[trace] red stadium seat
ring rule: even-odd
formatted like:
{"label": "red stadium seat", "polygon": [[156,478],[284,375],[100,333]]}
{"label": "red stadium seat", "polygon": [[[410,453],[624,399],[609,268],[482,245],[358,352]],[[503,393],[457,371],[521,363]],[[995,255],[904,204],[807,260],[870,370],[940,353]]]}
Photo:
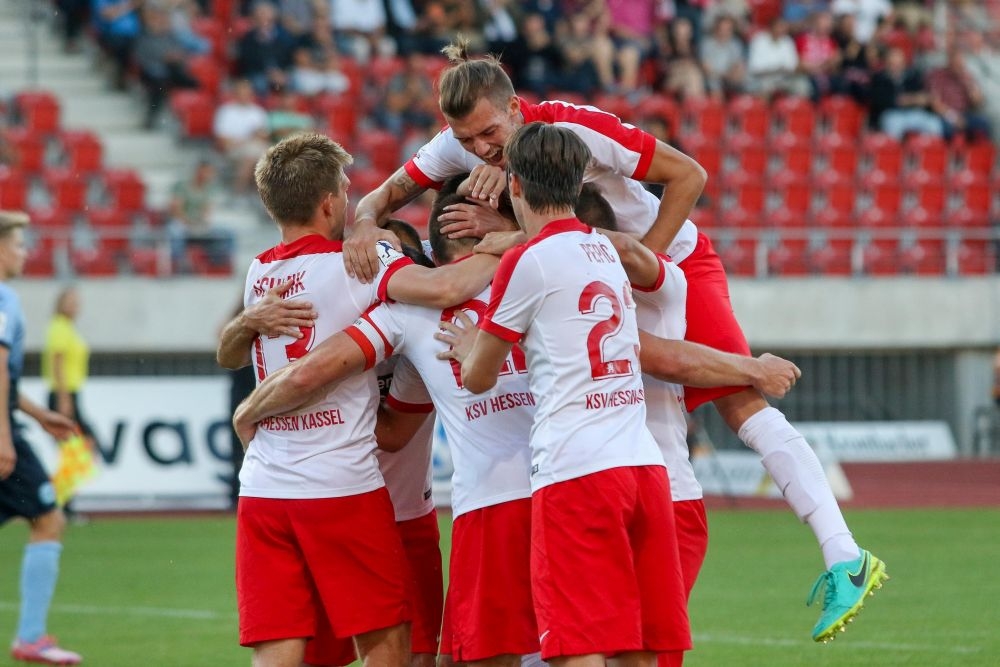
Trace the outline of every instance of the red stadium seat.
{"label": "red stadium seat", "polygon": [[833,171],[845,177],[853,178],[858,169],[859,161],[859,153],[856,140],[852,137],[836,134],[825,134],[818,138],[816,145],[818,162],[815,167],[817,171]]}
{"label": "red stadium seat", "polygon": [[41,91],[29,91],[20,93],[15,96],[15,104],[20,116],[23,126],[34,133],[42,135],[51,135],[58,131],[60,123],[60,108],[57,98],[50,93]]}
{"label": "red stadium seat", "polygon": [[877,208],[893,215],[902,208],[902,188],[897,175],[880,171],[873,171],[863,176],[859,185],[868,206]]}
{"label": "red stadium seat", "polygon": [[46,172],[44,178],[51,200],[52,207],[58,210],[76,212],[83,211],[87,205],[88,182],[86,175],[63,168],[53,168]]}
{"label": "red stadium seat", "polygon": [[197,246],[189,246],[186,251],[188,263],[195,274],[206,276],[217,276],[222,277],[232,275],[232,266],[231,259],[227,258],[223,261],[213,260],[205,248]]}
{"label": "red stadium seat", "polygon": [[21,172],[12,170],[4,166],[0,166],[0,209],[15,210],[23,210],[27,208],[28,190],[27,181]]}
{"label": "red stadium seat", "polygon": [[813,226],[822,229],[854,229],[857,224],[857,220],[852,211],[840,211],[832,207],[821,207],[812,218]]}
{"label": "red stadium seat", "polygon": [[397,219],[405,221],[413,226],[424,235],[427,228],[431,211],[430,207],[420,202],[413,202],[393,212],[393,217]]}
{"label": "red stadium seat", "polygon": [[636,106],[630,103],[624,95],[606,94],[601,94],[596,96],[593,102],[586,102],[602,110],[615,115],[620,119],[630,123],[636,123],[639,119],[636,113]]}
{"label": "red stadium seat", "polygon": [[769,110],[765,102],[756,96],[746,95],[739,95],[730,100],[727,106],[727,118],[731,133],[738,133],[748,135],[759,140],[765,139],[769,132],[771,120]]}
{"label": "red stadium seat", "polygon": [[808,239],[784,239],[768,251],[768,272],[772,274],[789,276],[806,275],[811,272],[808,254],[809,244]]}
{"label": "red stadium seat", "polygon": [[949,201],[954,207],[960,207],[977,214],[990,215],[995,194],[989,181],[975,172],[964,170],[953,175],[948,183]]}
{"label": "red stadium seat", "polygon": [[[169,262],[164,261],[159,250],[151,248],[132,249],[129,253],[129,264],[131,269],[134,274],[144,276],[157,276],[169,273],[168,266]],[[161,260],[164,264],[162,273],[161,271]]]}
{"label": "red stadium seat", "polygon": [[740,133],[727,138],[724,143],[726,150],[725,171],[741,171],[759,178],[763,178],[767,171],[769,153],[764,140],[749,134]]}
{"label": "red stadium seat", "polygon": [[803,221],[811,207],[812,192],[808,178],[805,174],[786,169],[775,174],[770,179],[770,190],[772,198],[781,209],[798,214]]}
{"label": "red stadium seat", "polygon": [[191,19],[191,28],[198,35],[209,41],[212,47],[211,56],[219,62],[225,62],[229,58],[228,47],[228,38],[225,26],[229,23],[210,16],[197,16]]}
{"label": "red stadium seat", "polygon": [[988,177],[992,174],[996,167],[996,149],[993,143],[985,141],[980,141],[970,144],[963,142],[957,144],[954,153],[954,160],[960,170],[965,170]]}
{"label": "red stadium seat", "polygon": [[854,179],[843,176],[835,171],[824,171],[812,179],[815,203],[814,209],[819,211],[828,210],[834,211],[840,214],[850,214],[856,207],[856,187]]}
{"label": "red stadium seat", "polygon": [[825,275],[834,275],[845,276],[854,274],[852,257],[853,249],[853,240],[839,239],[829,239],[810,250],[807,260],[813,271]]}
{"label": "red stadium seat", "polygon": [[204,91],[194,90],[179,90],[172,93],[170,99],[170,105],[179,122],[182,138],[197,139],[210,139],[213,135],[213,126],[215,110],[215,104],[212,96]]}
{"label": "red stadium seat", "polygon": [[901,213],[898,217],[899,224],[905,228],[940,228],[944,226],[944,215],[940,210],[934,211],[919,207],[910,208]]}
{"label": "red stadium seat", "polygon": [[104,177],[105,187],[113,203],[118,209],[131,212],[137,212],[145,209],[145,185],[138,172],[128,169],[110,169],[105,171]]}
{"label": "red stadium seat", "polygon": [[793,171],[799,175],[806,176],[812,171],[815,158],[815,153],[811,141],[793,133],[785,132],[776,136],[768,142],[770,149],[769,167]]}
{"label": "red stadium seat", "polygon": [[785,96],[774,102],[771,114],[773,129],[776,134],[785,133],[807,140],[812,138],[816,123],[816,111],[812,102],[805,98],[793,96]]}
{"label": "red stadium seat", "polygon": [[948,146],[943,139],[924,134],[916,134],[907,139],[904,145],[904,156],[907,169],[914,171],[924,171],[937,176],[943,176],[949,167],[949,155]]}
{"label": "red stadium seat", "polygon": [[224,25],[228,25],[234,16],[235,10],[239,3],[239,0],[213,0],[209,4],[213,16],[217,19]]}
{"label": "red stadium seat", "polygon": [[357,99],[352,95],[340,95],[326,94],[318,97],[315,102],[316,108],[325,121],[326,128],[331,137],[346,148],[352,149],[357,128],[359,111]]}
{"label": "red stadium seat", "polygon": [[119,270],[116,254],[113,250],[99,244],[96,248],[83,250],[73,250],[70,254],[71,262],[75,271],[81,275],[89,277],[108,277],[117,275]]}
{"label": "red stadium seat", "polygon": [[686,99],[682,107],[682,137],[694,134],[699,134],[707,138],[717,139],[721,138],[725,130],[725,110],[722,103],[712,98]]}
{"label": "red stadium seat", "polygon": [[943,275],[946,271],[945,243],[941,240],[919,239],[908,243],[904,242],[898,253],[898,261],[901,270],[908,273],[914,273],[920,275]]}
{"label": "red stadium seat", "polygon": [[[640,102],[633,116],[637,119],[651,116],[659,118],[664,121],[673,133],[677,133],[681,127],[681,112],[676,102],[670,97],[662,95],[654,94]],[[687,139],[685,136],[685,148],[688,148]]]}
{"label": "red stadium seat", "polygon": [[765,210],[767,190],[762,176],[735,172],[726,175],[722,182],[722,204],[724,217],[735,216],[740,212],[751,214],[751,219],[746,222],[753,226],[757,226],[756,220],[758,215]]}
{"label": "red stadium seat", "polygon": [[822,99],[819,104],[819,119],[823,133],[834,133],[849,137],[856,137],[860,135],[865,119],[864,109],[850,98],[845,96],[830,96]]}
{"label": "red stadium seat", "polygon": [[47,208],[33,208],[28,210],[31,220],[32,226],[42,232],[64,237],[68,235],[74,224],[76,216],[75,212],[65,210],[56,208],[49,207]]}
{"label": "red stadium seat", "polygon": [[63,131],[60,136],[60,140],[65,158],[64,166],[72,171],[87,174],[91,174],[101,170],[103,158],[103,148],[100,140],[94,132],[74,130],[72,131]]}
{"label": "red stadium seat", "polygon": [[926,171],[921,170],[906,174],[903,178],[904,203],[906,208],[919,207],[935,213],[942,213],[947,203],[946,187],[941,176],[932,174]]}
{"label": "red stadium seat", "polygon": [[212,55],[201,55],[189,58],[186,62],[190,74],[199,83],[199,88],[214,97],[218,96],[221,86],[226,74]]}
{"label": "red stadium seat", "polygon": [[796,211],[786,208],[780,207],[766,213],[763,218],[763,226],[767,228],[785,228],[789,229],[804,228],[809,227],[810,219],[808,212]]}
{"label": "red stadium seat", "polygon": [[29,174],[42,172],[46,165],[46,142],[42,135],[27,128],[19,127],[7,129],[3,134],[3,138],[13,147],[14,155],[14,165],[21,171]]}
{"label": "red stadium seat", "polygon": [[998,264],[995,244],[988,241],[978,240],[963,240],[958,247],[958,271],[960,275],[982,275],[992,273],[1000,268]]}
{"label": "red stadium seat", "polygon": [[373,169],[386,174],[392,174],[400,165],[400,140],[398,136],[391,132],[376,130],[367,130],[360,133],[354,146],[354,151],[356,155],[363,158]]}
{"label": "red stadium seat", "polygon": [[406,61],[400,57],[376,57],[369,62],[366,67],[366,72],[371,83],[380,89],[384,89],[395,75],[403,72],[406,68]]}
{"label": "red stadium seat", "polygon": [[355,166],[350,170],[348,174],[350,181],[350,196],[353,201],[357,201],[380,186],[383,182],[392,172],[381,171],[374,168],[361,166]]}
{"label": "red stadium seat", "polygon": [[709,183],[720,177],[723,171],[723,153],[718,141],[709,139],[699,136],[694,136],[685,141],[684,148],[686,153],[697,161],[708,172]]}
{"label": "red stadium seat", "polygon": [[871,275],[894,275],[900,272],[899,242],[895,239],[878,239],[870,241],[865,245],[863,253],[865,273]]}
{"label": "red stadium seat", "polygon": [[901,174],[903,163],[903,149],[900,143],[888,135],[877,133],[865,136],[862,141],[862,158],[865,171],[879,171],[895,175]]}
{"label": "red stadium seat", "polygon": [[694,209],[691,213],[690,218],[697,226],[700,229],[708,231],[710,233],[712,229],[716,228],[718,224],[715,212],[711,208],[700,206]]}
{"label": "red stadium seat", "polygon": [[23,277],[30,277],[49,278],[54,276],[56,272],[54,259],[52,248],[40,245],[35,245],[28,253],[22,273]]}
{"label": "red stadium seat", "polygon": [[887,211],[873,206],[865,209],[858,215],[857,223],[860,228],[868,229],[887,228],[896,226],[897,220],[896,216],[893,212]]}
{"label": "red stadium seat", "polygon": [[713,240],[713,245],[729,275],[746,276],[756,276],[756,242],[751,239],[736,239],[724,234],[719,234]]}

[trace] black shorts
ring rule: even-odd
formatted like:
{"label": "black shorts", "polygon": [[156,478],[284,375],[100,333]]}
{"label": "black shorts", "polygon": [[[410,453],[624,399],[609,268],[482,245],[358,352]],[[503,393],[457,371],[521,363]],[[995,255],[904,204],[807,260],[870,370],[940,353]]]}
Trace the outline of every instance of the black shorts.
{"label": "black shorts", "polygon": [[22,517],[31,520],[50,512],[56,508],[56,494],[48,473],[36,456],[27,442],[16,431],[13,440],[17,458],[14,470],[8,478],[0,481],[0,525],[13,517]]}

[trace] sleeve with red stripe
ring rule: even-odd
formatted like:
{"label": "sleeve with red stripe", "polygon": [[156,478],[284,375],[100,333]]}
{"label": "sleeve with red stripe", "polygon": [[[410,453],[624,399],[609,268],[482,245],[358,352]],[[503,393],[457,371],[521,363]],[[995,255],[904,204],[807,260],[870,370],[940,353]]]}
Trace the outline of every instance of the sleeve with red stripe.
{"label": "sleeve with red stripe", "polygon": [[538,310],[544,294],[544,277],[535,258],[528,253],[530,245],[523,245],[510,250],[503,256],[494,279],[491,300],[484,317],[480,322],[479,328],[504,340],[513,343],[519,341],[523,336]]}

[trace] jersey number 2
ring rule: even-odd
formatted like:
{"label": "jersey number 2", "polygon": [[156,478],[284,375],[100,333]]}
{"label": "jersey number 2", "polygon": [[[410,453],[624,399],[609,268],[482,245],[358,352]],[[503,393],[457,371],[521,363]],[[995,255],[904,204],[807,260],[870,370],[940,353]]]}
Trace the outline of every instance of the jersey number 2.
{"label": "jersey number 2", "polygon": [[603,346],[608,339],[618,334],[622,328],[622,304],[616,292],[607,284],[596,280],[588,284],[582,292],[579,301],[579,310],[581,314],[591,314],[595,312],[598,302],[602,299],[607,299],[612,309],[611,315],[606,319],[594,325],[587,338],[587,348],[593,381],[616,377],[633,375],[632,362],[627,359],[604,360]]}

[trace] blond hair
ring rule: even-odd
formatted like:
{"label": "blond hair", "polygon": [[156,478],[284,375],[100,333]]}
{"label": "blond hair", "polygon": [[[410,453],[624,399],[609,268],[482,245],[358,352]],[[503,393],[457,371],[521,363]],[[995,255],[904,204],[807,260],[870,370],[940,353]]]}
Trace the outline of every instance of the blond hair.
{"label": "blond hair", "polygon": [[306,224],[312,219],[318,206],[329,193],[339,194],[344,178],[343,170],[353,162],[353,157],[341,146],[325,135],[308,132],[293,135],[272,146],[258,162],[255,169],[255,179],[261,199],[271,216],[280,224]]}
{"label": "blond hair", "polygon": [[509,101],[516,94],[510,79],[501,66],[498,58],[492,54],[471,60],[468,52],[469,40],[459,36],[455,43],[449,45],[442,49],[442,53],[448,58],[451,64],[442,73],[439,80],[439,105],[442,112],[446,117],[458,119],[464,118],[473,110],[480,99],[486,98],[498,109],[505,108]]}
{"label": "blond hair", "polygon": [[0,210],[0,238],[5,237],[14,229],[21,228],[28,226],[30,219],[27,213],[20,211],[8,211]]}

